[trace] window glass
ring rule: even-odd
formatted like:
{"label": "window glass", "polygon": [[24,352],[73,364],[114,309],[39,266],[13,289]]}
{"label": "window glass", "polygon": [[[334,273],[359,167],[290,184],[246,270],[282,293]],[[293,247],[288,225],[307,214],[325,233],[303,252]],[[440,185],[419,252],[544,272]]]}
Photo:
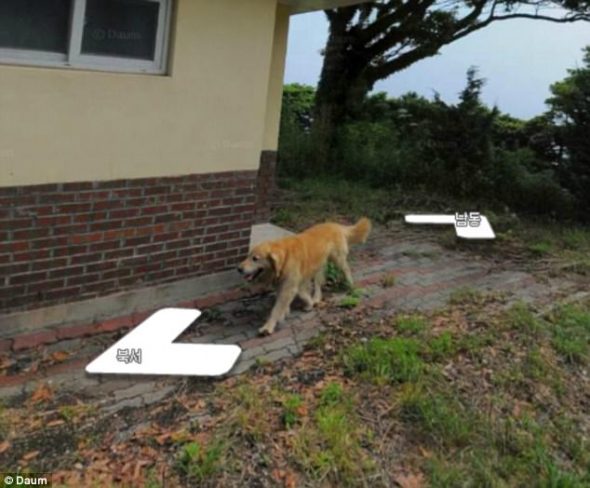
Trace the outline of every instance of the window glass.
{"label": "window glass", "polygon": [[72,0],[0,0],[0,48],[7,48],[66,53],[67,49],[69,33],[69,23]]}
{"label": "window glass", "polygon": [[159,3],[143,0],[87,0],[85,24],[83,33],[81,53],[85,54],[110,56],[148,60],[154,60],[159,11]]}

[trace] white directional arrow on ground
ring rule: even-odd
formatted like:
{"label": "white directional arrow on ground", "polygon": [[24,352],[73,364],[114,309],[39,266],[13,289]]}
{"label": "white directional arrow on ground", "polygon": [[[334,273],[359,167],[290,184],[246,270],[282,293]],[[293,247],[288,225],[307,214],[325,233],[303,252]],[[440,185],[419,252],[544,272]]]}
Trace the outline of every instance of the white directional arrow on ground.
{"label": "white directional arrow on ground", "polygon": [[[241,347],[233,345],[173,343],[176,338],[201,315],[201,311],[195,309],[165,308],[154,313],[85,367],[88,373],[167,375],[212,376],[220,376],[230,371],[241,353]],[[123,361],[124,356],[132,360]]]}
{"label": "white directional arrow on ground", "polygon": [[447,224],[454,225],[457,236],[466,239],[495,239],[495,234],[488,219],[483,215],[479,215],[480,221],[477,226],[458,226],[455,215],[433,214],[413,214],[405,216],[405,222],[411,224]]}

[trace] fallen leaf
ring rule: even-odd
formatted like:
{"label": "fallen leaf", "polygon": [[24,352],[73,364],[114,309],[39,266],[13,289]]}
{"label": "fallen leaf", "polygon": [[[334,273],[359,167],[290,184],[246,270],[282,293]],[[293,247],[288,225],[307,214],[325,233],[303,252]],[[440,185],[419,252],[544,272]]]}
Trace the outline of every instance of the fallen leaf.
{"label": "fallen leaf", "polygon": [[47,384],[42,384],[34,391],[30,399],[33,403],[37,403],[50,400],[54,396],[52,391]]}
{"label": "fallen leaf", "polygon": [[285,472],[284,481],[285,488],[296,488],[297,484],[296,481],[297,481],[296,477],[294,473],[290,471]]}
{"label": "fallen leaf", "polygon": [[61,362],[63,361],[69,357],[69,353],[68,353],[64,351],[57,351],[51,354],[51,359],[56,362]]}
{"label": "fallen leaf", "polygon": [[36,450],[38,451],[32,451],[22,456],[22,460],[26,461],[30,460],[34,458],[38,455],[40,451]]}
{"label": "fallen leaf", "polygon": [[61,419],[57,419],[47,423],[47,427],[53,427],[64,424],[65,422],[65,421]]}
{"label": "fallen leaf", "polygon": [[5,442],[0,443],[0,454],[4,452],[8,449],[9,449],[11,444],[7,441],[3,441]]}
{"label": "fallen leaf", "polygon": [[394,479],[401,488],[422,488],[424,485],[424,477],[421,472],[418,474],[399,475]]}

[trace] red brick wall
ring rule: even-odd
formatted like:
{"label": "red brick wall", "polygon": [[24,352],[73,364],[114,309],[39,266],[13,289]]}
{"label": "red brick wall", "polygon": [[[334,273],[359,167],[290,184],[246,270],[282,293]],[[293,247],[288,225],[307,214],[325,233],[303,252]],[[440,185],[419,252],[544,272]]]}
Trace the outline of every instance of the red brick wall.
{"label": "red brick wall", "polygon": [[55,184],[17,187],[0,187],[0,312],[35,308],[62,302],[89,298],[137,287],[157,284],[232,268],[247,251],[251,226],[255,218],[257,171],[242,171],[177,177]]}
{"label": "red brick wall", "polygon": [[255,217],[256,223],[268,222],[270,218],[271,202],[276,189],[277,151],[266,150],[261,152],[260,165],[257,178],[257,194],[256,213]]}

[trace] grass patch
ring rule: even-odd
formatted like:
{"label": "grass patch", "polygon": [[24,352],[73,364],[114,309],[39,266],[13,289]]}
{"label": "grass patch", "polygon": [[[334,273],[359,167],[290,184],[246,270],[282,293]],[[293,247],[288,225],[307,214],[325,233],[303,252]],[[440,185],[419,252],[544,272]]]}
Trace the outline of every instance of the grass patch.
{"label": "grass patch", "polygon": [[533,255],[538,256],[542,256],[550,254],[554,250],[553,243],[546,241],[539,241],[541,242],[536,242],[528,245],[528,249]]}
{"label": "grass patch", "polygon": [[306,414],[302,398],[296,394],[292,394],[287,396],[283,402],[283,408],[282,421],[286,428],[289,429],[296,425],[304,414]]}
{"label": "grass patch", "polygon": [[344,274],[341,269],[337,266],[331,261],[326,264],[325,273],[326,283],[327,287],[333,291],[338,292],[342,292],[349,291],[349,286],[347,282]]}
{"label": "grass patch", "polygon": [[354,486],[358,485],[364,474],[372,469],[373,465],[362,446],[370,435],[369,431],[363,427],[354,411],[352,400],[344,395],[341,385],[334,383],[330,383],[321,391],[318,405],[313,415],[306,419],[305,423],[296,433],[293,440],[293,450],[297,461],[306,472],[310,473],[315,480],[330,480],[333,486]]}
{"label": "grass patch", "polygon": [[181,475],[194,482],[201,483],[208,479],[221,469],[221,464],[223,453],[223,445],[220,443],[214,443],[204,446],[197,442],[191,442],[183,446],[179,452],[176,466]]}
{"label": "grass patch", "polygon": [[392,273],[390,273],[386,275],[381,279],[381,286],[384,288],[389,288],[394,286],[396,282],[396,276]]}
{"label": "grass patch", "polygon": [[466,287],[462,287],[457,289],[452,292],[449,298],[449,304],[453,305],[474,304],[480,302],[484,296],[482,293],[472,288]]}
{"label": "grass patch", "polygon": [[420,345],[416,340],[409,338],[393,338],[389,339],[373,338],[364,344],[353,346],[346,351],[344,355],[345,370],[349,374],[359,376],[376,384],[397,383],[417,380],[423,372],[425,365],[419,355]]}
{"label": "grass patch", "polygon": [[507,327],[524,333],[536,336],[543,332],[545,329],[545,325],[541,319],[536,316],[530,306],[523,302],[517,302],[506,311],[504,318],[505,323]]}
{"label": "grass patch", "polygon": [[471,436],[477,429],[477,423],[472,412],[468,411],[462,403],[453,395],[415,385],[411,385],[401,394],[399,415],[401,419],[414,427],[424,436],[428,442],[434,443],[438,446],[446,448],[466,446]]}
{"label": "grass patch", "polygon": [[396,318],[394,326],[397,331],[403,334],[420,334],[427,330],[429,326],[428,321],[423,316],[416,314],[409,315],[401,315]]}
{"label": "grass patch", "polygon": [[271,410],[272,396],[269,392],[260,390],[257,386],[245,382],[235,387],[231,392],[233,407],[231,422],[233,429],[255,441],[261,441],[273,428],[268,412]]}
{"label": "grass patch", "polygon": [[590,311],[587,307],[579,305],[565,305],[559,307],[548,316],[551,326],[552,344],[556,351],[568,362],[587,365],[590,361]]}
{"label": "grass patch", "polygon": [[342,298],[339,304],[340,307],[350,309],[354,308],[360,304],[362,296],[365,290],[360,288],[356,288],[351,290],[346,296]]}
{"label": "grass patch", "polygon": [[427,352],[430,358],[435,361],[440,361],[456,353],[457,349],[456,343],[451,332],[445,331],[440,334],[430,339],[427,344]]}

